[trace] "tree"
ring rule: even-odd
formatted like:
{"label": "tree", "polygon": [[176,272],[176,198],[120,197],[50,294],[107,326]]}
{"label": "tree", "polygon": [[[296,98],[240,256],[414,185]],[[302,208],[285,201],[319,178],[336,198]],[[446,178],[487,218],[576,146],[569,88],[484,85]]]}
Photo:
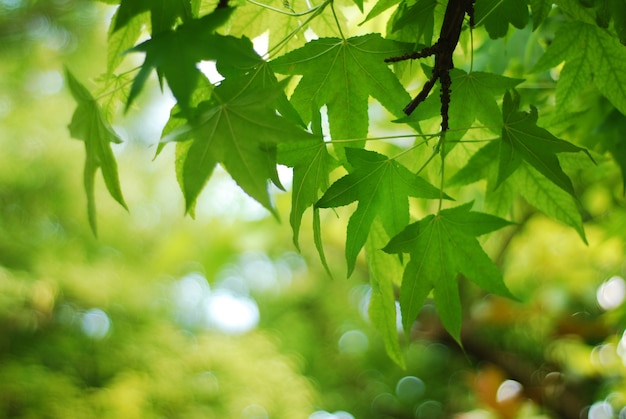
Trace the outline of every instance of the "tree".
{"label": "tree", "polygon": [[[69,125],[71,135],[83,141],[86,151],[84,177],[90,226],[96,233],[95,182],[99,168],[108,192],[126,208],[111,144],[122,141],[111,127],[121,109],[131,113],[143,94],[153,69],[177,101],[161,137],[159,152],[176,143],[176,174],[185,202],[185,211],[193,216],[198,197],[220,164],[246,193],[279,218],[275,195],[269,184],[285,189],[277,171],[280,164],[292,168],[290,221],[295,247],[305,250],[304,240],[313,242],[327,271],[336,271],[335,262],[327,263],[324,249],[335,225],[325,208],[331,208],[346,220],[345,253],[348,276],[367,268],[371,291],[368,317],[379,331],[390,358],[400,365],[408,363],[396,329],[396,300],[400,308],[405,341],[424,337],[447,343],[448,335],[468,353],[497,363],[501,371],[530,387],[533,374],[546,359],[532,345],[543,340],[545,330],[525,339],[527,368],[499,354],[515,345],[503,339],[495,346],[487,335],[501,333],[517,344],[522,341],[520,329],[506,330],[506,315],[534,317],[532,299],[522,308],[504,303],[499,297],[528,299],[532,283],[515,280],[516,252],[535,255],[518,241],[543,221],[540,212],[572,229],[584,244],[597,227],[619,236],[621,215],[604,218],[605,211],[591,204],[591,195],[600,191],[611,203],[624,201],[615,185],[624,182],[624,116],[626,112],[625,7],[621,1],[438,1],[430,0],[366,3],[325,1],[306,9],[297,3],[154,2],[122,0],[110,23],[106,69],[97,86],[88,88],[76,68],[66,69],[66,81],[77,105]],[[576,416],[589,400],[580,401],[585,388],[568,381],[562,393],[578,402],[562,404],[562,399],[533,398],[564,415]],[[257,53],[251,40],[265,33],[269,44],[267,53]],[[610,333],[584,335],[584,342],[611,344]],[[200,71],[199,63],[214,62],[221,81]],[[302,240],[303,218],[312,224],[313,233]],[[423,89],[414,96],[405,89],[417,80]],[[570,325],[565,322],[548,330],[564,334]],[[614,265],[601,267],[602,275],[618,274]],[[560,347],[577,347],[575,342],[562,341]],[[615,318],[608,329],[620,333]],[[554,349],[552,361],[565,363]],[[482,313],[476,314],[477,302],[484,302]],[[398,406],[382,406],[381,411],[392,411]],[[144,61],[136,68],[133,60],[141,57]],[[433,300],[439,316],[432,315]]]}

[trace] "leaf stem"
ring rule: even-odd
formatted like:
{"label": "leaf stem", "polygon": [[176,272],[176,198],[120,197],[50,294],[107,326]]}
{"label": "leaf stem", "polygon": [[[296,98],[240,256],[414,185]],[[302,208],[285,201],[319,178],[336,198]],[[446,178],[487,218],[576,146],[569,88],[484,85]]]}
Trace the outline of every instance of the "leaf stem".
{"label": "leaf stem", "polygon": [[331,7],[332,13],[338,29],[340,35],[343,40],[345,41],[346,39],[344,35],[340,24],[337,16],[336,11],[334,7],[334,1],[332,0],[330,0]]}
{"label": "leaf stem", "polygon": [[418,134],[412,133],[414,134],[407,134],[386,136],[376,137],[354,138],[347,139],[331,140],[326,142],[330,144],[337,143],[348,143],[366,141],[373,141],[393,139],[411,138],[416,137],[431,138],[436,136],[439,134]]}
{"label": "leaf stem", "polygon": [[303,12],[296,12],[291,9],[291,11],[287,11],[262,3],[258,2],[254,0],[246,0],[250,3],[263,8],[279,13],[289,16],[296,17],[304,16],[314,12],[318,9],[325,6],[325,2],[317,6],[312,7],[307,10]]}
{"label": "leaf stem", "polygon": [[444,197],[444,188],[445,166],[445,157],[446,155],[445,150],[446,134],[447,130],[443,130],[441,134],[440,140],[438,146],[438,151],[441,156],[441,170],[440,189],[440,193],[438,209],[438,213],[440,213],[442,209]]}
{"label": "leaf stem", "polygon": [[284,45],[304,27],[309,24],[312,20],[322,13],[325,8],[333,0],[325,0],[323,3],[309,10],[312,10],[306,20],[298,25],[298,27],[293,30],[280,41],[276,45],[269,49],[265,56],[269,58],[271,56],[276,52],[281,49]]}

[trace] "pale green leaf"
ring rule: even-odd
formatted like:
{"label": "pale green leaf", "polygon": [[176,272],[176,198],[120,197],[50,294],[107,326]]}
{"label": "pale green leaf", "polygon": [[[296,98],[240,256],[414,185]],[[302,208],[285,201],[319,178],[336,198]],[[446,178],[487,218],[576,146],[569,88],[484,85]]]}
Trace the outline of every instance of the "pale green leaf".
{"label": "pale green leaf", "polygon": [[399,3],[402,0],[382,0],[380,1],[376,1],[364,21],[359,24],[361,25],[379,15],[388,9]]}
{"label": "pale green leaf", "polygon": [[89,91],[76,79],[70,71],[66,69],[66,79],[72,95],[78,104],[73,116],[69,128],[71,136],[81,140],[85,143],[86,157],[84,171],[84,182],[88,203],[88,214],[90,225],[94,233],[97,233],[95,198],[94,188],[96,171],[100,168],[106,186],[111,196],[121,205],[126,208],[119,181],[116,160],[111,148],[111,143],[118,143],[122,142],[104,118],[100,107]]}
{"label": "pale green leaf", "polygon": [[[141,34],[141,30],[146,20],[144,15],[136,15],[121,28],[116,31],[114,25],[111,25],[108,36],[107,55],[107,74],[112,74],[123,60],[125,52],[133,47]],[[113,18],[113,21],[116,22],[119,8]]]}

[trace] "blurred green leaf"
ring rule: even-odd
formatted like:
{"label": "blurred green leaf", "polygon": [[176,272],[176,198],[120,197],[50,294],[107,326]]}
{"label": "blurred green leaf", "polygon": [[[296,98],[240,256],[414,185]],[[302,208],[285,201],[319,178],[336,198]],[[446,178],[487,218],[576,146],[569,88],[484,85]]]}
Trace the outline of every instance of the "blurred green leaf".
{"label": "blurred green leaf", "polygon": [[118,176],[117,165],[110,143],[122,143],[105,119],[99,105],[89,92],[73,75],[70,71],[66,68],[66,79],[72,95],[78,104],[69,126],[70,134],[75,138],[84,141],[86,152],[84,175],[84,185],[88,201],[88,214],[90,225],[94,233],[97,233],[95,198],[94,188],[96,170],[100,168],[107,188],[112,197],[125,208],[127,208],[122,194]]}

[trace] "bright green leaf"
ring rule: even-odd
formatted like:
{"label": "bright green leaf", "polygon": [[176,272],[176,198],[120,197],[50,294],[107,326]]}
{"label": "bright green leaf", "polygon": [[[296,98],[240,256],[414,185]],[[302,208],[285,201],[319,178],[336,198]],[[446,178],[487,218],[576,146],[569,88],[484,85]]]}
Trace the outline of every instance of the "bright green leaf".
{"label": "bright green leaf", "polygon": [[309,42],[303,47],[269,62],[276,72],[283,74],[303,75],[291,98],[292,103],[307,123],[312,120],[311,101],[320,106],[327,105],[330,128],[330,134],[333,139],[364,138],[368,131],[368,99],[371,95],[393,114],[399,117],[403,115],[402,108],[411,99],[397,78],[383,60],[388,57],[402,54],[409,49],[397,43],[386,40],[376,33],[348,39],[324,38]]}
{"label": "bright green leaf", "polygon": [[476,239],[477,236],[491,232],[506,226],[508,222],[492,215],[470,211],[471,203],[442,211],[437,215],[430,215],[415,223],[409,225],[400,233],[392,238],[384,250],[389,253],[409,253],[411,258],[406,267],[400,292],[400,300],[404,330],[409,331],[430,291],[433,291],[434,299],[444,325],[450,334],[460,343],[460,333],[462,318],[458,284],[458,275],[462,274],[489,292],[511,298],[511,294],[504,283],[500,271],[485,253]]}
{"label": "bright green leaf", "polygon": [[326,192],[315,205],[319,208],[336,207],[346,205],[358,200],[359,204],[349,221],[347,229],[346,256],[348,267],[348,275],[352,274],[357,256],[365,243],[372,223],[376,217],[380,220],[385,230],[390,236],[398,233],[409,222],[409,209],[408,196],[435,199],[445,197],[439,189],[433,186],[394,160],[375,152],[360,149],[346,148],[346,154],[347,160],[354,169],[352,172],[335,182]]}
{"label": "bright green leaf", "polygon": [[111,148],[111,143],[122,143],[105,119],[99,105],[89,92],[73,75],[70,71],[66,69],[66,79],[70,90],[77,103],[77,107],[73,115],[69,128],[71,136],[81,140],[85,143],[86,155],[84,174],[84,184],[88,201],[88,214],[90,225],[94,233],[97,233],[96,213],[94,188],[96,170],[100,168],[107,188],[111,196],[125,208],[127,208],[122,194],[118,176],[117,164]]}

